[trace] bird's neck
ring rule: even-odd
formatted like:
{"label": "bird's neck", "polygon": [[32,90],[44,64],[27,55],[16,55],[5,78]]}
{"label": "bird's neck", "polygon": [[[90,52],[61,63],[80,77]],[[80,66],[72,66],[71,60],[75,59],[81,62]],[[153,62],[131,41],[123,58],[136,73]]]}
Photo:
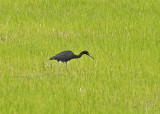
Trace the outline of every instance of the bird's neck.
{"label": "bird's neck", "polygon": [[75,58],[79,58],[85,53],[81,52],[79,55],[75,55]]}

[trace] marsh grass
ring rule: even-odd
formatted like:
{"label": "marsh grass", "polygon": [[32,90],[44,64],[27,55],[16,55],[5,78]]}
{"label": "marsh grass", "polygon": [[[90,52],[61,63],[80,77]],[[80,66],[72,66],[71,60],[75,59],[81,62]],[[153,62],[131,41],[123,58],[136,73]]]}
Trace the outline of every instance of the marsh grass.
{"label": "marsh grass", "polygon": [[[19,0],[8,1],[0,0],[0,86],[0,112],[3,113],[86,113],[160,113],[160,104],[159,100],[160,96],[160,34],[160,9],[160,2],[157,0],[120,0],[122,1],[114,0],[59,0],[47,0],[43,1],[35,0],[36,1],[29,0],[25,1]],[[49,61],[49,57],[65,50],[72,50],[75,54],[79,54],[82,50],[88,50],[95,60],[85,56],[79,59],[70,61],[68,68],[69,72],[66,72],[64,64],[60,70],[58,70],[59,64],[55,61]]]}

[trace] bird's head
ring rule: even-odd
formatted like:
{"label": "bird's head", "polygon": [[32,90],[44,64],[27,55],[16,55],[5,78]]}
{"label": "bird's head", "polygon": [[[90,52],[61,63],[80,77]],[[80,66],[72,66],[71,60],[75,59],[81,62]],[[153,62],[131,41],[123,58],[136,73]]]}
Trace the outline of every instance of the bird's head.
{"label": "bird's head", "polygon": [[89,53],[88,51],[83,51],[83,54],[85,54],[89,56],[94,59]]}

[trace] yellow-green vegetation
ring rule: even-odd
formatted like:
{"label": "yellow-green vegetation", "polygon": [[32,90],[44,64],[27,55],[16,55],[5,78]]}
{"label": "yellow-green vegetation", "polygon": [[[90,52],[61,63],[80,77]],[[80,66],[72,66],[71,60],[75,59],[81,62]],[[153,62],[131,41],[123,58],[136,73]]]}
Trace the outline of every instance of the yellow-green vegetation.
{"label": "yellow-green vegetation", "polygon": [[[97,114],[108,113],[160,113],[160,0],[0,0],[0,114],[11,113],[34,113],[53,113],[51,114],[68,113],[74,114],[81,113],[90,114],[99,113]],[[86,50],[96,59],[94,60],[84,55],[79,59],[71,60],[68,66],[68,73],[65,69],[65,65],[58,71],[59,64],[55,61],[50,61],[49,58],[64,50],[71,50],[78,55],[81,51]]]}

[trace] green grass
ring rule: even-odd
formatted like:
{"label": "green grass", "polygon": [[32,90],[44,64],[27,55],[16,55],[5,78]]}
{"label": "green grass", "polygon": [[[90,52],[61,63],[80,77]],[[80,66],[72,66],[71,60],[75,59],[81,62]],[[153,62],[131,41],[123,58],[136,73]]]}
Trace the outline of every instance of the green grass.
{"label": "green grass", "polygon": [[[75,114],[80,113],[100,114],[105,113],[160,113],[160,27],[160,0],[58,0],[11,0],[0,0],[0,114],[9,113],[52,113],[56,114],[63,113],[71,113]],[[69,72],[67,74],[64,64],[59,72],[58,68],[59,64],[55,61],[49,61],[50,57],[64,50],[72,50],[75,54],[79,54],[82,50],[88,50],[95,60],[85,56],[79,59],[70,61],[68,68]]]}

